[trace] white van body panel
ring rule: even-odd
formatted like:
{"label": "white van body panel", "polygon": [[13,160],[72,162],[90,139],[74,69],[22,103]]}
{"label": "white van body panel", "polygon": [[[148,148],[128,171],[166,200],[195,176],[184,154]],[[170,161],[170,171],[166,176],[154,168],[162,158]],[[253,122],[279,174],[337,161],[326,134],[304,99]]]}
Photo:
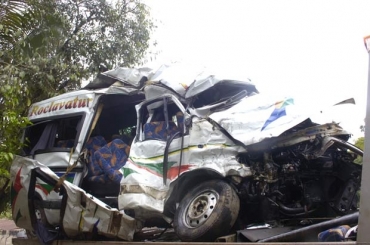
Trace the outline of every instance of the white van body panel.
{"label": "white van body panel", "polygon": [[[60,212],[50,209],[45,209],[48,222],[54,226],[62,222],[64,231],[70,238],[85,232],[96,231],[100,234],[132,241],[134,233],[141,228],[142,222],[149,218],[164,217],[166,203],[175,191],[175,181],[199,170],[208,171],[221,179],[226,177],[240,179],[252,176],[251,168],[237,160],[240,153],[248,154],[250,147],[278,147],[287,146],[313,139],[317,136],[324,137],[349,134],[335,123],[330,122],[326,125],[319,125],[312,128],[293,132],[287,131],[293,127],[310,118],[303,108],[296,106],[293,99],[288,97],[279,97],[275,98],[260,96],[251,81],[222,79],[212,74],[198,73],[197,69],[187,74],[186,79],[169,66],[162,66],[157,72],[146,68],[134,69],[120,68],[101,74],[83,90],[68,93],[33,104],[27,114],[32,122],[37,123],[69,116],[81,115],[81,129],[71,150],[43,152],[23,157],[17,156],[12,164],[11,173],[12,186],[16,192],[12,198],[13,218],[17,226],[32,230],[31,215],[28,206],[28,198],[31,172],[37,168],[57,182],[68,168],[73,169],[60,184],[65,188],[68,197],[66,201],[63,220],[60,220]],[[112,208],[102,201],[86,192],[80,186],[86,172],[85,163],[80,160],[90,134],[99,108],[104,108],[104,99],[120,100],[117,95],[131,96],[144,93],[146,100],[130,101],[137,120],[135,137],[132,143],[128,160],[121,169],[123,176],[119,184],[118,209]],[[167,135],[166,139],[145,139],[144,125],[156,122],[166,122],[168,131],[169,121],[181,129],[179,121],[170,120],[167,106],[174,106],[183,116],[183,130],[171,138]],[[43,200],[54,201],[60,198],[54,187],[39,181],[35,188]],[[154,121],[155,115],[159,111],[166,113],[165,119]],[[135,210],[135,218],[126,215],[124,210]],[[108,115],[109,121],[115,122],[118,118]],[[112,108],[116,110],[123,104],[116,103]],[[120,115],[128,118],[134,115]]]}

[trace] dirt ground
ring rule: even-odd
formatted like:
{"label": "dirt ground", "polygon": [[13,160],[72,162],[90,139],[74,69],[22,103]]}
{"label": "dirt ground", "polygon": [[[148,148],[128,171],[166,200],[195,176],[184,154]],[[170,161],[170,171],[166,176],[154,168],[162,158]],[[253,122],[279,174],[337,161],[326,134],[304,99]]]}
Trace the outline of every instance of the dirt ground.
{"label": "dirt ground", "polygon": [[12,238],[23,238],[25,237],[25,233],[24,229],[18,228],[13,221],[13,220],[4,219],[0,219],[0,244],[3,245],[11,245],[12,243]]}
{"label": "dirt ground", "polygon": [[13,220],[4,219],[0,219],[0,230],[11,230],[18,229],[18,228],[13,221]]}

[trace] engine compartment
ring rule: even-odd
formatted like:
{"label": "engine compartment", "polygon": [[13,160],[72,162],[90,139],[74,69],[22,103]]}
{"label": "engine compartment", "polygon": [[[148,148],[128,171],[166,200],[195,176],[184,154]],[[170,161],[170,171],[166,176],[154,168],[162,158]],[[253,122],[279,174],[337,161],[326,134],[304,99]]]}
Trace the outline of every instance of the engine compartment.
{"label": "engine compartment", "polygon": [[[359,204],[359,192],[361,180],[361,165],[354,163],[358,155],[347,148],[348,143],[342,144],[342,140],[349,135],[341,135],[337,138],[331,137],[324,138],[319,135],[310,140],[307,140],[291,146],[271,149],[263,152],[258,151],[245,153],[239,156],[239,161],[251,168],[252,176],[242,181],[238,186],[241,202],[246,203],[241,211],[244,223],[269,222],[287,222],[300,223],[307,219],[324,219],[357,211]],[[323,153],[318,155],[318,151]]]}

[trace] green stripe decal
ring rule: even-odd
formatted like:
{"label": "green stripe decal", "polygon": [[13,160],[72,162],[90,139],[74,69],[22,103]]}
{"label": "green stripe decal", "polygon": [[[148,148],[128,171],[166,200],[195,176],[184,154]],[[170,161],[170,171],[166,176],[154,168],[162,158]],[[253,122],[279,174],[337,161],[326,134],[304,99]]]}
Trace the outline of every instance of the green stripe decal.
{"label": "green stripe decal", "polygon": [[[163,174],[163,162],[157,163],[150,163],[148,164],[140,162],[133,162],[133,164],[140,168],[148,170],[149,172],[153,172],[157,173],[157,174],[162,176]],[[168,162],[168,168],[166,169],[170,169],[173,165],[177,163],[178,162],[171,161],[173,162]]]}
{"label": "green stripe decal", "polygon": [[138,173],[136,171],[128,168],[124,168],[123,167],[124,177],[126,177],[131,174],[134,173]]}
{"label": "green stripe decal", "polygon": [[[134,162],[136,162],[138,160],[154,160],[163,159],[164,155],[162,154],[163,155],[159,155],[147,158],[142,158],[130,157],[130,159]],[[237,145],[219,144],[207,144],[202,146],[203,149],[207,147],[208,146],[221,146],[225,148],[231,147],[235,147]],[[188,151],[195,148],[197,149],[199,148],[198,145],[193,145],[185,148],[183,148],[183,151]],[[169,152],[169,156],[172,155],[174,155],[180,153],[181,151],[179,148],[178,150],[174,150],[176,151]]]}
{"label": "green stripe decal", "polygon": [[[40,184],[40,186],[42,186],[49,194],[54,188],[55,187],[48,184]],[[67,176],[65,180],[71,183],[73,183],[74,176]]]}

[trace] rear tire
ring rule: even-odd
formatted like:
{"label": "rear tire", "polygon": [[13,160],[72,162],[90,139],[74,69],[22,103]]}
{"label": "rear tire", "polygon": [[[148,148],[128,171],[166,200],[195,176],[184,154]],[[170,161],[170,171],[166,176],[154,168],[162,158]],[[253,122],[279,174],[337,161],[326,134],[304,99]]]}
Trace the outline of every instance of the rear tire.
{"label": "rear tire", "polygon": [[219,180],[212,180],[200,184],[189,192],[182,200],[175,214],[174,221],[174,228],[177,235],[182,241],[193,242],[197,241],[198,242],[206,241],[213,242],[217,238],[224,235],[227,235],[237,219],[240,207],[240,201],[234,189],[230,185],[223,181]]}

